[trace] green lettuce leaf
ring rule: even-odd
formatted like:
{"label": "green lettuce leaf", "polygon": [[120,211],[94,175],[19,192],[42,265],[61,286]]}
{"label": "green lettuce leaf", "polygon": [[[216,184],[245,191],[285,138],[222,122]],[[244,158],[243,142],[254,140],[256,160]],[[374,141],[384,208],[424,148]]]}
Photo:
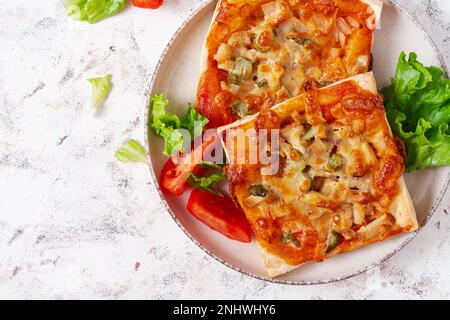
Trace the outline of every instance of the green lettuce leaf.
{"label": "green lettuce leaf", "polygon": [[187,129],[193,139],[201,135],[202,132],[204,127],[209,121],[207,118],[197,112],[197,111],[190,103],[189,106],[187,113],[180,119],[180,126]]}
{"label": "green lettuce leaf", "polygon": [[126,142],[121,148],[116,151],[115,156],[117,160],[125,162],[132,161],[147,163],[146,151],[145,151],[144,147],[141,146],[137,140],[131,139]]}
{"label": "green lettuce leaf", "polygon": [[160,136],[164,138],[164,149],[163,153],[168,156],[170,156],[175,152],[181,152],[183,151],[184,141],[184,137],[178,129],[174,129],[173,127],[167,127],[161,131]]}
{"label": "green lettuce leaf", "polygon": [[101,106],[104,101],[107,97],[111,89],[111,75],[107,75],[103,77],[93,78],[88,79],[92,86],[91,105],[92,108],[97,108]]}
{"label": "green lettuce leaf", "polygon": [[85,21],[92,24],[116,14],[125,8],[127,0],[67,0],[64,4],[67,10],[67,14],[76,20]]}
{"label": "green lettuce leaf", "polygon": [[407,153],[406,170],[409,172],[426,168],[450,164],[450,139],[449,135],[450,115],[450,81],[443,70],[434,66],[426,67],[418,61],[416,53],[410,53],[407,61],[406,54],[402,52],[399,59],[395,76],[391,85],[381,90],[384,97],[387,116],[394,133],[404,141]]}
{"label": "green lettuce leaf", "polygon": [[203,169],[207,169],[212,168],[216,169],[223,170],[225,164],[219,164],[214,162],[210,162],[201,160],[200,164]]}
{"label": "green lettuce leaf", "polygon": [[171,127],[175,129],[180,128],[180,120],[177,115],[169,113],[166,109],[170,101],[162,95],[153,95],[151,99],[150,103],[152,111],[152,127],[156,134],[160,135],[162,131],[166,128]]}
{"label": "green lettuce leaf", "polygon": [[191,185],[192,187],[196,188],[200,188],[205,191],[218,195],[222,195],[222,193],[213,188],[213,185],[217,182],[222,180],[226,178],[226,176],[224,172],[219,172],[221,173],[215,173],[209,176],[205,177],[200,177],[192,173],[190,173],[188,177],[188,181]]}
{"label": "green lettuce leaf", "polygon": [[188,131],[192,140],[201,134],[205,125],[208,123],[208,120],[197,112],[195,108],[190,103],[186,114],[181,119],[175,114],[169,112],[165,109],[169,104],[169,100],[162,95],[155,95],[151,97],[150,104],[152,118],[151,123],[151,127],[154,133],[164,138],[165,145],[163,153],[169,156],[176,152],[182,152],[185,144],[184,137],[180,128]]}
{"label": "green lettuce leaf", "polygon": [[200,188],[205,191],[218,195],[223,196],[221,192],[218,191],[212,186],[217,182],[222,180],[226,178],[226,174],[224,172],[224,165],[218,164],[214,162],[202,161],[200,163],[202,168],[208,173],[212,170],[220,170],[220,172],[211,174],[207,176],[200,177],[192,173],[188,177],[188,181],[192,187],[196,188]]}

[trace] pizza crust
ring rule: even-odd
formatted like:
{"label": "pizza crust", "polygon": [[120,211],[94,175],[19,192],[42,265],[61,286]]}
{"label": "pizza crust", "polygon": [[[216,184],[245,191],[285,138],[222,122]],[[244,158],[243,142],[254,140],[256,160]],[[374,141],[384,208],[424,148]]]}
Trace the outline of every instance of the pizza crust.
{"label": "pizza crust", "polygon": [[299,265],[292,265],[288,264],[281,258],[271,253],[263,247],[258,243],[259,251],[260,249],[260,254],[262,258],[266,268],[267,273],[269,277],[275,277],[289,272],[301,266]]}
{"label": "pizza crust", "polygon": [[212,31],[212,28],[215,22],[215,20],[218,14],[222,1],[223,0],[218,0],[213,15],[207,34],[204,41],[202,50],[201,54],[200,67],[200,73],[201,75],[206,71],[208,67],[208,63],[209,51],[207,47],[207,41]]}
{"label": "pizza crust", "polygon": [[376,24],[378,30],[379,29],[381,28],[381,16],[383,5],[383,1],[379,0],[360,0],[360,1],[369,5],[374,12],[376,20]]}
{"label": "pizza crust", "polygon": [[398,182],[399,188],[399,192],[397,196],[391,205],[389,209],[391,213],[395,218],[398,225],[403,228],[410,228],[410,232],[414,231],[418,229],[418,223],[417,218],[410,195],[407,189],[405,181],[403,175]]}
{"label": "pizza crust", "polygon": [[[399,193],[393,201],[389,209],[389,213],[396,219],[396,227],[408,230],[410,232],[417,230],[418,224],[413,204],[405,183],[403,176],[398,181]],[[265,248],[258,244],[261,256],[264,262],[269,277],[275,277],[293,270],[303,265],[291,265],[279,257],[271,253]],[[362,88],[373,93],[377,93],[377,88],[376,81],[372,72],[369,72],[336,82],[325,88],[332,87],[348,81],[354,81]],[[297,96],[272,107],[277,113],[289,113],[293,111],[295,107],[298,109],[297,101],[302,96]],[[340,253],[352,251],[372,243],[383,240],[384,238],[376,238],[366,241],[355,241],[353,245],[345,250],[341,251],[332,251],[327,254],[325,258],[329,258]],[[246,123],[253,121],[258,114],[255,114],[230,124],[217,129],[220,137],[228,129],[241,126]],[[224,139],[221,139],[225,152],[227,151]],[[387,233],[386,237],[390,236]]]}

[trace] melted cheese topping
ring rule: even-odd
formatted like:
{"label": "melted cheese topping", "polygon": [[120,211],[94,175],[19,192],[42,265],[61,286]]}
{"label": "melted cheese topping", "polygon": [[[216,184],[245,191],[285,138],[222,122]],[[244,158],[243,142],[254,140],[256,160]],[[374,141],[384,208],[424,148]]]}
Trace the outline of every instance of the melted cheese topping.
{"label": "melted cheese topping", "polygon": [[[314,79],[323,85],[361,73],[367,72],[371,66],[371,51],[375,14],[367,4],[358,0],[351,1],[345,0],[249,0],[245,1],[229,0],[222,0],[205,45],[209,52],[207,69],[203,75],[199,85],[198,104],[199,111],[209,118],[213,125],[222,125],[238,119],[232,110],[232,105],[239,102],[248,104],[249,113],[256,113],[262,108],[270,107],[302,92],[305,80]],[[216,95],[220,95],[227,91],[228,99],[215,99]],[[245,72],[241,69],[245,60]]]}
{"label": "melted cheese topping", "polygon": [[[279,144],[280,166],[275,175],[264,175],[260,173],[261,163],[244,165],[231,162],[226,169],[229,177],[230,191],[244,211],[252,226],[259,244],[270,252],[281,257],[288,263],[296,265],[309,261],[321,261],[328,255],[350,250],[368,243],[381,240],[396,233],[410,230],[413,226],[399,226],[388,208],[399,193],[398,182],[404,171],[404,161],[386,121],[381,96],[364,90],[351,80],[328,88],[308,90],[304,95],[288,101],[274,109],[262,112],[252,120],[230,128],[227,133],[240,129],[280,129]],[[249,186],[261,185],[268,191],[266,196],[252,195]],[[226,141],[227,155],[233,152],[237,145]],[[267,149],[265,141],[256,141],[260,148]]]}

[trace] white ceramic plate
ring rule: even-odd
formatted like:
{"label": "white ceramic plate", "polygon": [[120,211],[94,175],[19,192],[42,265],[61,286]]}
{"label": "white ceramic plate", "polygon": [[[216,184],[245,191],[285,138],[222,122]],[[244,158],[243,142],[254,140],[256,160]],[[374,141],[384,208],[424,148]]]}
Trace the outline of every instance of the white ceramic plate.
{"label": "white ceramic plate", "polygon": [[[363,272],[387,259],[404,247],[415,235],[415,233],[396,236],[386,241],[363,248],[354,252],[340,255],[321,263],[310,263],[280,277],[273,279],[267,278],[264,267],[255,243],[245,244],[233,241],[210,229],[190,215],[186,209],[186,205],[189,192],[180,197],[169,196],[160,192],[163,201],[175,221],[188,237],[207,253],[222,263],[244,274],[269,281],[290,284],[307,284],[326,283],[345,279]],[[210,1],[194,12],[172,38],[162,56],[151,80],[148,98],[151,94],[162,93],[169,98],[172,103],[169,108],[173,112],[184,114],[188,102],[195,102],[197,83],[199,77],[200,55],[204,39],[210,23],[216,1]],[[385,1],[382,18],[381,30],[376,30],[374,48],[374,72],[380,89],[388,83],[395,73],[395,68],[400,51],[414,51],[418,53],[420,60],[426,63],[445,67],[443,61],[431,39],[419,25],[403,10],[397,5],[389,1]],[[406,175],[407,184],[417,212],[419,222],[423,228],[443,198],[450,179],[448,166]],[[150,132],[146,132],[150,168],[154,183],[158,185],[157,179],[166,160],[162,153],[163,140]]]}

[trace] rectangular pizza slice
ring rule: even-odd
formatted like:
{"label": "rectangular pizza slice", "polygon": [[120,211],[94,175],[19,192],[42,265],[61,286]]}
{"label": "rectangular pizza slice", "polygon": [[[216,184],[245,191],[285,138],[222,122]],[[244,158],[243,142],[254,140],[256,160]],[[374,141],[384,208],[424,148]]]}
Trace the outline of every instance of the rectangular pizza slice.
{"label": "rectangular pizza slice", "polygon": [[403,178],[404,166],[404,146],[393,136],[385,116],[382,97],[378,94],[373,74],[369,72],[320,88],[317,82],[310,80],[304,93],[263,111],[218,129],[230,164],[226,166],[230,192],[234,200],[243,210],[253,230],[269,275],[273,277],[289,271],[307,262],[320,261],[337,254],[351,251],[400,233],[415,231],[418,226],[413,206]]}
{"label": "rectangular pizza slice", "polygon": [[242,117],[270,107],[302,92],[304,82],[311,78],[317,80],[321,86],[371,70],[372,62],[371,50],[374,30],[380,19],[382,4],[381,0],[219,0],[213,18],[204,46],[200,79],[197,98],[197,109],[210,120],[210,125],[214,127],[230,123]]}

